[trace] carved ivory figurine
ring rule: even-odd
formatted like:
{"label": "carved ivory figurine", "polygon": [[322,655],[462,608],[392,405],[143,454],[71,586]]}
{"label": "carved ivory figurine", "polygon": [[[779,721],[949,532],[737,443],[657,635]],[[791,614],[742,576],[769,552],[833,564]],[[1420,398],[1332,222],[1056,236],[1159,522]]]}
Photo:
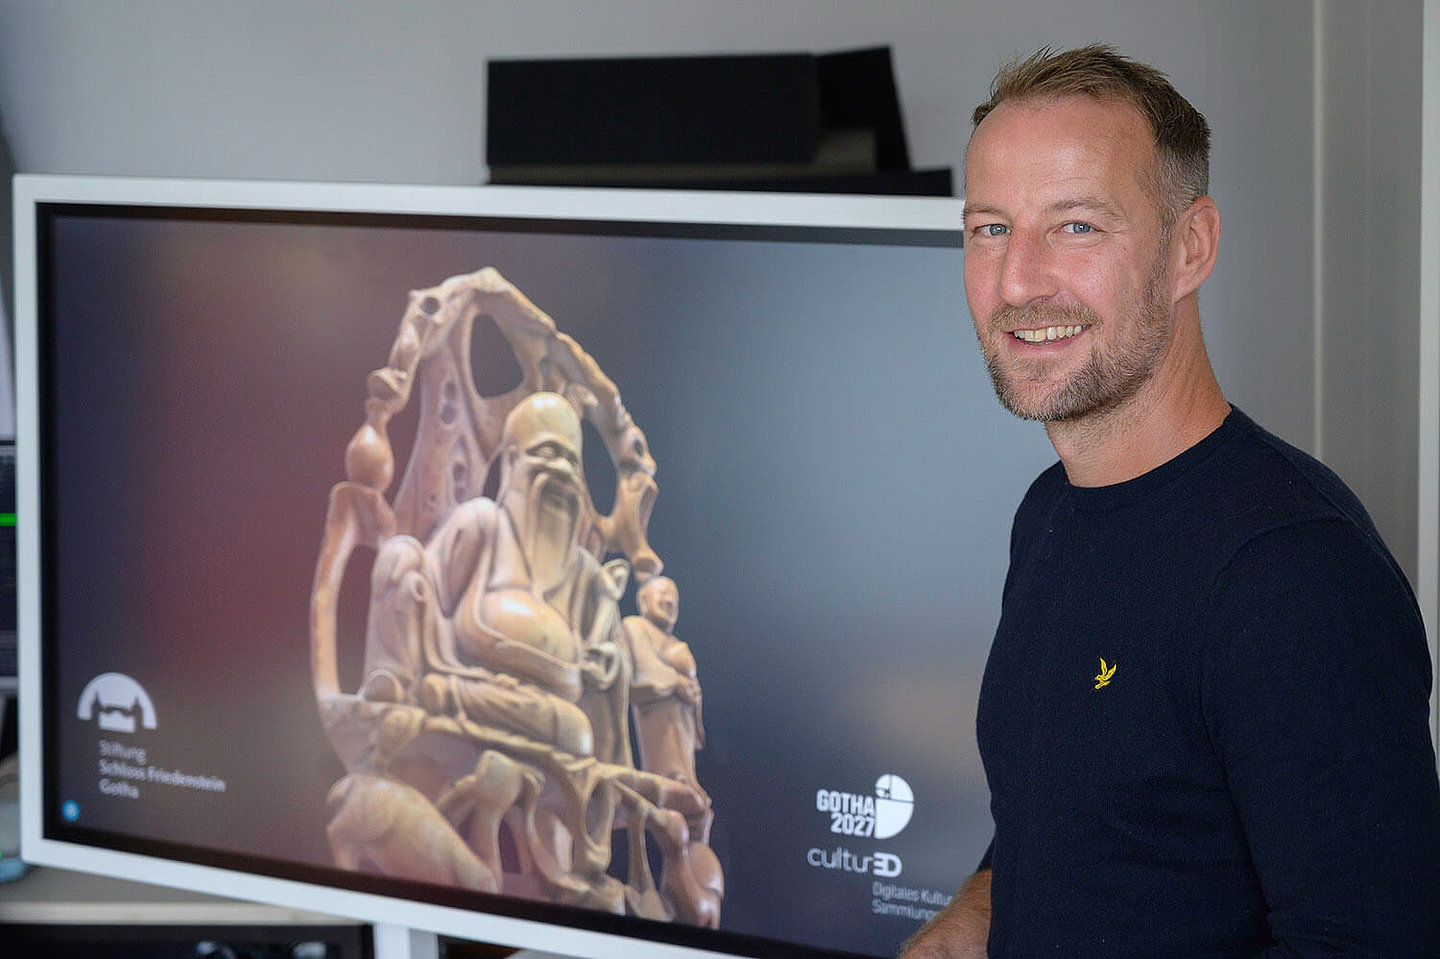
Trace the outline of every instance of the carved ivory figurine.
{"label": "carved ivory figurine", "polygon": [[[392,876],[711,926],[718,925],[724,877],[708,842],[713,810],[695,775],[694,751],[703,744],[699,686],[690,649],[672,635],[679,595],[644,536],[656,490],[648,445],[595,361],[492,269],[413,293],[387,366],[369,375],[365,422],[346,450],[347,480],[334,487],[312,598],[311,638],[317,700],[328,732],[348,772],[331,789],[329,835],[338,865]],[[340,690],[337,662],[336,628],[339,587],[357,545],[374,548],[363,677],[357,693]],[[498,324],[526,375],[520,387],[499,397],[479,397],[468,369],[473,321],[488,316]],[[595,510],[582,470],[582,420],[594,425],[615,465],[618,485],[610,515]],[[421,418],[407,467],[393,502],[384,496],[395,472],[386,425],[419,389]],[[612,833],[623,833],[630,850],[628,875],[611,875]],[[622,619],[620,605],[633,569],[642,616]],[[480,494],[491,466],[499,471],[495,498]],[[641,765],[633,762],[630,716],[632,698]],[[658,884],[650,872],[652,852],[663,865]]]}
{"label": "carved ivory figurine", "polygon": [[673,635],[679,608],[678,588],[670,578],[658,575],[642,585],[636,593],[641,615],[628,617],[624,621],[634,666],[630,691],[642,768],[680,782],[698,786],[695,771],[695,751],[705,743],[701,714],[701,693],[696,664],[688,645]]}

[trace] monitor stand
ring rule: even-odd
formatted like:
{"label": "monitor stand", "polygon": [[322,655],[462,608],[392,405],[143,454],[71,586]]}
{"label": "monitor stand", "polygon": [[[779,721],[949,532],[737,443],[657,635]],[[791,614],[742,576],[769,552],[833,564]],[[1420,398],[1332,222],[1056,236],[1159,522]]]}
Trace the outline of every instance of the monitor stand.
{"label": "monitor stand", "polygon": [[[373,928],[374,959],[440,959],[438,935],[389,923],[374,923]],[[509,959],[569,959],[560,955],[523,948],[511,954]]]}
{"label": "monitor stand", "polygon": [[438,937],[433,933],[425,932],[389,923],[374,923],[373,928],[374,959],[439,959],[439,948]]}

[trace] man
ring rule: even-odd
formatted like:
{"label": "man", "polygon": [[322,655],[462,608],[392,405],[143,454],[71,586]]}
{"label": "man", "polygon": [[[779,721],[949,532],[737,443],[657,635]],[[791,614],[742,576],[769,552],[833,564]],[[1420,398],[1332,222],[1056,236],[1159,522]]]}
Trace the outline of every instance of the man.
{"label": "man", "polygon": [[979,109],[966,160],[966,289],[979,341],[1003,406],[1044,426],[1061,460],[1032,484],[1016,515],[1001,615],[981,691],[976,728],[992,794],[995,837],[978,870],[944,911],[908,945],[909,957],[1048,954],[1069,956],[1440,955],[1440,792],[1428,730],[1429,658],[1423,627],[1408,585],[1355,497],[1323,466],[1259,428],[1225,401],[1202,343],[1197,291],[1216,263],[1220,217],[1207,192],[1209,126],[1159,72],[1099,46],[1052,54],[1048,49],[1003,69]]}

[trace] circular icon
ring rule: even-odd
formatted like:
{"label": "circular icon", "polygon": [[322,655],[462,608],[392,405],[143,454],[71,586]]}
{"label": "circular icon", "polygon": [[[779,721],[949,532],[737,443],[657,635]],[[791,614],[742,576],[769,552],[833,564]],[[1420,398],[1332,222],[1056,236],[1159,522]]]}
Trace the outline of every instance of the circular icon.
{"label": "circular icon", "polygon": [[73,801],[66,801],[62,806],[61,812],[63,817],[70,822],[74,822],[78,820],[80,813],[80,809],[79,804]]}
{"label": "circular icon", "polygon": [[892,774],[884,774],[876,781],[875,837],[881,839],[890,838],[900,833],[910,821],[914,807],[914,795],[908,783],[899,776]]}

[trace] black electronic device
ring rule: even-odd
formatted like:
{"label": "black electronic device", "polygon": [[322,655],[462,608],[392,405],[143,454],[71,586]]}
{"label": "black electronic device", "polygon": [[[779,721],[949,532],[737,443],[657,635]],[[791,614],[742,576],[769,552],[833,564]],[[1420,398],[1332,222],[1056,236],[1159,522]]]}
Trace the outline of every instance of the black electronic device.
{"label": "black electronic device", "polygon": [[949,168],[912,169],[890,49],[884,46],[823,54],[795,53],[492,60],[488,66],[486,158],[494,184],[668,188],[888,195],[951,196],[954,188]]}

